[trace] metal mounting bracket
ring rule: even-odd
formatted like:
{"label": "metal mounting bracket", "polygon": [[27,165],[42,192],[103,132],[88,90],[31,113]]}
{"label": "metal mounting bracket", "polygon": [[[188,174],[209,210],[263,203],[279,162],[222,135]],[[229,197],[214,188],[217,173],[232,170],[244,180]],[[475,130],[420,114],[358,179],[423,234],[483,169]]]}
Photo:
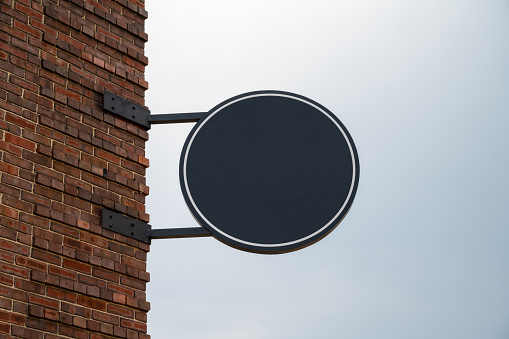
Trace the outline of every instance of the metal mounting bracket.
{"label": "metal mounting bracket", "polygon": [[147,130],[149,130],[152,124],[182,123],[189,122],[197,122],[205,113],[197,112],[199,113],[185,113],[161,114],[151,115],[149,110],[146,108],[131,102],[107,91],[105,91],[103,101],[103,109],[109,112],[122,117],[126,119],[142,126]]}
{"label": "metal mounting bracket", "polygon": [[107,91],[104,92],[103,108],[109,112],[113,113],[122,117],[128,120],[136,123],[142,126],[147,130],[150,129],[150,124],[148,118],[150,111],[146,108],[131,102]]}
{"label": "metal mounting bracket", "polygon": [[103,208],[102,213],[101,221],[102,227],[131,238],[150,244],[149,232],[152,227],[146,223]]}
{"label": "metal mounting bracket", "polygon": [[212,235],[208,230],[202,227],[175,228],[163,229],[152,229],[150,225],[144,222],[123,215],[103,208],[102,210],[101,223],[102,227],[131,238],[150,244],[152,239],[186,238],[195,237],[207,237]]}

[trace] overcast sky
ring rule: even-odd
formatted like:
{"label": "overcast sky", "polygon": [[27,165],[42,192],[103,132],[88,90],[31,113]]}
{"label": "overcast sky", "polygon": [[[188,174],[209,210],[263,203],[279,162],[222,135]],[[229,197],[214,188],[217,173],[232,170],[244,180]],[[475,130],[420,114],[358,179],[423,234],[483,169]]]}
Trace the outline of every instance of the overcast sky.
{"label": "overcast sky", "polygon": [[[212,238],[154,240],[147,262],[151,277],[147,293],[152,306],[149,316],[148,332],[156,339],[286,339],[477,338],[509,339],[509,6],[508,0],[390,0],[380,1],[350,0],[166,1],[148,0],[147,51],[150,62],[146,73],[150,86],[145,102],[154,114],[206,111],[230,97],[253,90],[274,89],[295,92],[315,100],[334,112],[349,130],[358,148],[361,170],[359,188],[352,209],[336,230],[315,245],[289,254],[267,256],[237,251]],[[150,192],[146,206],[154,228],[197,226],[181,195],[178,178],[179,153],[193,124],[152,126],[147,152],[151,164],[147,174]]]}

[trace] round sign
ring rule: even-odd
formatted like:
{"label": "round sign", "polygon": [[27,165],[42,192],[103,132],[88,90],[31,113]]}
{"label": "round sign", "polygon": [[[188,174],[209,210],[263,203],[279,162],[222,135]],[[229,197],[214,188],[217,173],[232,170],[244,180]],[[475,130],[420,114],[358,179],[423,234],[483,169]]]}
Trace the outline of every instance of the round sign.
{"label": "round sign", "polygon": [[359,162],[357,152],[351,136],[336,116],[323,106],[301,95],[279,91],[257,91],[243,94],[224,101],[208,112],[194,127],[187,138],[182,151],[180,162],[180,182],[185,201],[196,220],[216,238],[229,245],[242,250],[265,254],[290,252],[307,246],[319,240],[332,231],[348,212],[355,196],[359,179]]}

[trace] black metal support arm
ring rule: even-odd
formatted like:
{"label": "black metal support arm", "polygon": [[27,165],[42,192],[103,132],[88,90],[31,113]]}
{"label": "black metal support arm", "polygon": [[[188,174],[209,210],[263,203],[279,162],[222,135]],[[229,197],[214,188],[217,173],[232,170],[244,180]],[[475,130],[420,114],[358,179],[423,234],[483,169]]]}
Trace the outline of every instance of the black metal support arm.
{"label": "black metal support arm", "polygon": [[159,229],[153,229],[149,230],[149,239],[160,239],[179,238],[202,237],[208,237],[213,235],[209,231],[202,227],[192,227],[188,228],[181,228]]}
{"label": "black metal support arm", "polygon": [[177,228],[163,229],[152,229],[150,225],[141,221],[123,215],[103,208],[101,222],[102,227],[125,236],[150,244],[152,239],[188,238],[193,237],[207,237],[212,235],[209,231],[202,227]]}
{"label": "black metal support arm", "polygon": [[198,112],[196,113],[185,113],[163,114],[149,115],[148,120],[150,124],[162,124],[177,123],[196,122],[200,120],[205,113]]}
{"label": "black metal support arm", "polygon": [[104,93],[103,108],[107,111],[123,118],[136,123],[142,126],[147,130],[154,124],[182,123],[191,122],[196,122],[206,113],[186,113],[164,114],[160,114],[152,115],[148,109],[139,105],[133,103],[123,98],[106,91]]}

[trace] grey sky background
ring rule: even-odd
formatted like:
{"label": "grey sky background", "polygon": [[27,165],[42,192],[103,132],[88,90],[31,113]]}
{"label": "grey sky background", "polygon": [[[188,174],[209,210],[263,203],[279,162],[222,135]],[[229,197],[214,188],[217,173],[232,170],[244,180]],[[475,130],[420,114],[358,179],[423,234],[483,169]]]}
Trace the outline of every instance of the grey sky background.
{"label": "grey sky background", "polygon": [[[359,189],[352,209],[336,230],[315,245],[290,254],[267,256],[241,252],[210,238],[163,240],[153,241],[148,260],[151,277],[147,293],[151,306],[148,329],[153,338],[201,339],[398,338],[509,338],[509,91],[509,0],[334,1],[330,0],[186,1],[148,1],[147,30],[149,34],[147,79],[150,84],[146,103],[153,113],[206,111],[232,96],[253,90],[276,89],[298,93],[317,101],[335,113],[351,133],[359,152],[361,171]],[[149,193],[147,208],[153,228],[196,226],[183,200],[178,182],[178,164],[181,148],[193,124],[152,126],[147,147]]]}

